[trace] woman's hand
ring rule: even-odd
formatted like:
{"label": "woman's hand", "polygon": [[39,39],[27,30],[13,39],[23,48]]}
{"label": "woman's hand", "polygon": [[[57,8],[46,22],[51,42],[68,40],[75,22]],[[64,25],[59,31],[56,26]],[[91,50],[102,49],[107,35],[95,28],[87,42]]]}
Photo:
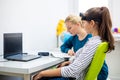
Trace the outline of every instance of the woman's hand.
{"label": "woman's hand", "polygon": [[68,55],[73,56],[74,56],[75,52],[72,50],[68,50]]}

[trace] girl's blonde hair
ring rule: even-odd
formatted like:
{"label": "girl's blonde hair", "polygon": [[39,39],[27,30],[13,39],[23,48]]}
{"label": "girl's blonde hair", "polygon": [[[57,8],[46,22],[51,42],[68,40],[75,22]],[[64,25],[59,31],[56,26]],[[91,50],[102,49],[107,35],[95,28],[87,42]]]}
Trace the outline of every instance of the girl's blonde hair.
{"label": "girl's blonde hair", "polygon": [[72,22],[70,23],[75,24],[80,23],[81,25],[81,17],[80,16],[72,15],[68,15],[70,16],[66,17],[65,22]]}

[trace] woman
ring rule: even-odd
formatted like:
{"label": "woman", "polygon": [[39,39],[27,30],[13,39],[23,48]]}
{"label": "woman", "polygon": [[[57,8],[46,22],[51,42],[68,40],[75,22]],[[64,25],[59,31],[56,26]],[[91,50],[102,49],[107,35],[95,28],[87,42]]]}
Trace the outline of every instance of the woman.
{"label": "woman", "polygon": [[78,16],[73,15],[69,15],[65,20],[66,27],[68,32],[72,34],[72,36],[62,44],[60,48],[62,52],[67,53],[69,54],[67,55],[73,56],[77,50],[83,47],[84,45],[88,40],[88,38],[92,37],[92,35],[91,34],[87,34],[86,32],[81,25],[81,18]]}
{"label": "woman", "polygon": [[[108,8],[104,7],[93,7],[95,8],[88,9],[84,15],[83,13],[82,20],[83,20],[82,24],[87,32],[88,33],[92,34],[93,38],[92,36],[88,41],[84,46],[84,47],[79,49],[76,53],[75,58],[74,60],[70,62],[71,61],[64,62],[64,64],[60,67],[56,69],[51,69],[42,71],[37,74],[33,77],[33,80],[37,80],[42,78],[43,77],[57,77],[55,76],[60,77],[58,76],[67,77],[73,77],[80,80],[84,80],[85,74],[88,68],[90,63],[91,63],[92,59],[97,48],[97,47],[100,43],[105,41],[109,43],[108,51],[114,50],[114,39],[111,32],[112,24],[109,11]],[[66,65],[68,66],[65,66]]]}

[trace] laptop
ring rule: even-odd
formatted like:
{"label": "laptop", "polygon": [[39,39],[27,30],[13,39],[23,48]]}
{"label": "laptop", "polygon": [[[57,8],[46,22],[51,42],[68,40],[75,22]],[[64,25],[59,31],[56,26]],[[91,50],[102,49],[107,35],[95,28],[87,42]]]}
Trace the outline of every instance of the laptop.
{"label": "laptop", "polygon": [[23,53],[22,48],[22,33],[4,33],[3,35],[4,39],[3,37],[4,41],[3,39],[4,43],[3,45],[4,47],[4,51],[3,49],[4,53],[4,59],[10,60],[21,61],[28,61],[42,57],[39,55],[28,55],[27,53]]}

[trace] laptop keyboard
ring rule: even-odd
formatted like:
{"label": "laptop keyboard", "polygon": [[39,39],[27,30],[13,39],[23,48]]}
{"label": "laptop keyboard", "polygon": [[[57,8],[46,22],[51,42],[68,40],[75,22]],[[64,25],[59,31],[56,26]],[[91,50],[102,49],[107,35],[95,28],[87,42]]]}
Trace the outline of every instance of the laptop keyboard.
{"label": "laptop keyboard", "polygon": [[41,56],[37,55],[32,55],[24,54],[25,53],[21,54],[12,55],[13,58],[14,56],[14,59],[22,59],[26,60],[39,57]]}

